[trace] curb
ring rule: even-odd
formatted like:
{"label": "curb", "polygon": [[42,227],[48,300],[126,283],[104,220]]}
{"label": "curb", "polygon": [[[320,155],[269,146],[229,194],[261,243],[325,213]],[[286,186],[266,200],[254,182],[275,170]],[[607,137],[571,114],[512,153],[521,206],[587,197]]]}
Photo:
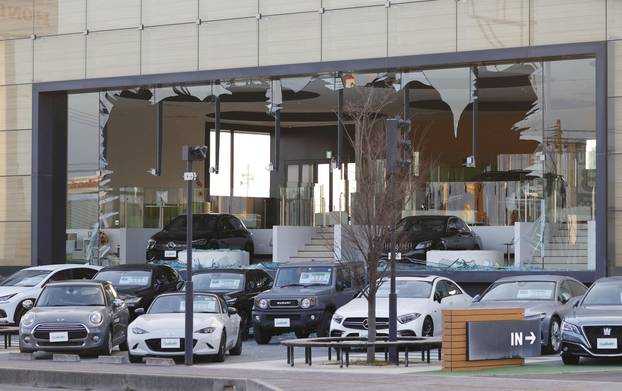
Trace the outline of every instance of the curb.
{"label": "curb", "polygon": [[0,384],[7,385],[84,389],[136,391],[146,390],[161,391],[168,391],[176,389],[202,390],[268,391],[281,391],[279,387],[274,387],[262,381],[250,379],[220,378],[154,375],[100,373],[73,371],[17,369],[0,368]]}

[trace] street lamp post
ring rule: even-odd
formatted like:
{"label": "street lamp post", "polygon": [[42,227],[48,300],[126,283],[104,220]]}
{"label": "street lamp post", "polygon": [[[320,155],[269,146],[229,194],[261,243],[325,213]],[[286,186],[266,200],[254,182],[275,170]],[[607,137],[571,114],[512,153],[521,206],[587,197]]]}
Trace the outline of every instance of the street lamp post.
{"label": "street lamp post", "polygon": [[193,161],[202,161],[206,159],[208,150],[207,146],[182,146],[182,159],[187,162],[186,171],[184,174],[184,180],[187,185],[186,248],[186,259],[187,265],[185,287],[185,310],[184,363],[187,365],[193,365],[193,294],[192,271],[192,252],[193,230],[193,181],[197,180],[197,175],[193,170],[192,165]]}

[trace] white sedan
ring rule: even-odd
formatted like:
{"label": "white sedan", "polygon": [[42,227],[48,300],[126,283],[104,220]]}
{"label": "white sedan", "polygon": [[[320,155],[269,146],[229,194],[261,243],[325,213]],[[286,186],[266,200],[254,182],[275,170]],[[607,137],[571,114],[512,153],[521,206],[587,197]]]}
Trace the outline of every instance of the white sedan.
{"label": "white sedan", "polygon": [[[145,315],[142,309],[138,309],[135,314],[139,315],[130,325],[127,339],[129,350],[129,360],[133,363],[140,363],[144,357],[150,356],[171,357],[184,355],[185,315],[185,293],[171,293],[158,296],[153,302]],[[232,355],[240,355],[242,350],[242,340],[240,330],[240,317],[235,309],[228,307],[225,301],[221,296],[205,293],[195,293],[193,308],[194,343],[193,354],[199,356],[213,356],[215,361],[222,362],[227,351]]]}
{"label": "white sedan", "polygon": [[[454,307],[465,307],[473,300],[458,284],[447,278],[436,276],[424,277],[396,277],[397,306],[397,328],[398,336],[439,336],[442,331],[442,309]],[[368,301],[361,293],[359,296],[337,310],[332,319],[330,337],[367,337],[368,321]],[[389,321],[389,301],[390,285],[389,278],[380,281],[376,296],[376,319],[377,335],[388,335]]]}

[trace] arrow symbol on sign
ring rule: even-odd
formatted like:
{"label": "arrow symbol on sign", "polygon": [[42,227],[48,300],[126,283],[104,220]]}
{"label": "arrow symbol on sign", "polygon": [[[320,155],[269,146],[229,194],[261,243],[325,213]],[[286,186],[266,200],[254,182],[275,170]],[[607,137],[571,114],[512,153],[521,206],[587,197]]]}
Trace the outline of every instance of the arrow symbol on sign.
{"label": "arrow symbol on sign", "polygon": [[525,337],[525,340],[530,341],[530,345],[535,343],[536,337],[532,330],[529,336]]}

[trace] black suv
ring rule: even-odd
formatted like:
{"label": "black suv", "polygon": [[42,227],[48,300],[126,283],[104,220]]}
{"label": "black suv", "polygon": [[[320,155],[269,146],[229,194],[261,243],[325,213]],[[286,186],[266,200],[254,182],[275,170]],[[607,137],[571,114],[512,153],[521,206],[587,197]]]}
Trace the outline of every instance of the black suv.
{"label": "black suv", "polygon": [[241,324],[244,338],[248,335],[254,298],[260,293],[270,289],[272,287],[273,279],[267,272],[257,269],[206,269],[193,274],[193,288],[195,292],[207,292],[225,295],[228,306],[236,308],[241,319]]}
{"label": "black suv", "polygon": [[[249,252],[249,260],[252,261],[254,254],[254,249],[252,236],[243,223],[237,217],[226,214],[193,214],[193,234],[192,249],[237,249]],[[178,252],[186,249],[186,215],[180,215],[174,219],[159,232],[150,238],[147,245],[146,257],[147,261],[162,260],[177,260]]]}
{"label": "black suv", "polygon": [[122,300],[124,300],[130,312],[131,321],[136,317],[134,313],[137,308],[148,309],[155,297],[163,293],[178,291],[183,285],[179,275],[175,270],[168,266],[164,265],[138,265],[127,264],[123,265],[104,267],[95,275],[94,280],[110,281]]}
{"label": "black suv", "polygon": [[273,335],[294,331],[298,338],[306,338],[313,330],[321,337],[328,336],[331,320],[336,309],[346,304],[359,293],[363,286],[364,278],[363,264],[322,261],[310,261],[312,262],[286,264],[278,269],[272,289],[258,295],[255,299],[252,315],[255,339],[258,344],[267,344]]}

